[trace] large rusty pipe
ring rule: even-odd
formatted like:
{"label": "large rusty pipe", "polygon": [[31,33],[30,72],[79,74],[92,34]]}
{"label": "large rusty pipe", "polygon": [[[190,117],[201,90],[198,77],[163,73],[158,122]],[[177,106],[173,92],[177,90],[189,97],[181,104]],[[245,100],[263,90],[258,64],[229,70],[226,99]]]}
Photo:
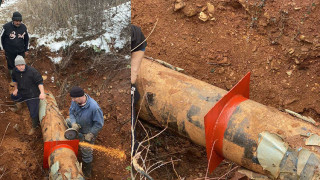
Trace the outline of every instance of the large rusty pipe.
{"label": "large rusty pipe", "polygon": [[[307,146],[305,142],[317,141],[320,146],[320,139],[317,135],[320,129],[309,123],[297,118],[295,118],[274,108],[265,106],[249,99],[240,97],[241,101],[232,107],[231,99],[223,108],[219,115],[220,120],[212,119],[215,126],[209,133],[222,135],[215,135],[211,144],[206,144],[206,136],[204,118],[220,100],[224,98],[228,91],[226,91],[214,86],[170,69],[149,60],[143,59],[137,81],[137,87],[141,96],[138,109],[140,118],[160,126],[168,127],[189,138],[194,142],[203,146],[213,146],[212,154],[207,148],[208,160],[219,162],[225,158],[230,160],[246,168],[273,178],[294,178],[309,179],[319,176],[318,168],[320,165],[319,151],[319,146]],[[237,99],[236,95],[233,99]],[[218,165],[213,165],[214,168]]]}
{"label": "large rusty pipe", "polygon": [[77,150],[77,142],[73,141],[69,141],[64,137],[64,133],[67,128],[63,117],[59,110],[55,98],[50,92],[47,96],[46,100],[40,100],[40,104],[39,117],[42,130],[43,140],[45,144],[44,153],[44,166],[48,165],[50,169],[49,179],[61,179],[65,180],[74,179],[80,180],[83,179],[81,167],[77,159],[76,155],[74,151],[74,146]]}

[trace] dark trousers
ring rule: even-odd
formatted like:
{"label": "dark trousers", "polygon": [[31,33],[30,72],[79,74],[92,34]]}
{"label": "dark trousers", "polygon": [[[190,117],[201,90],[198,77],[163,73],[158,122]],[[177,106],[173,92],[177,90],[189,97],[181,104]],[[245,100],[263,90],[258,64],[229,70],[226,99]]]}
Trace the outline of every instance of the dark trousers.
{"label": "dark trousers", "polygon": [[11,99],[14,101],[19,102],[26,101],[26,103],[28,107],[30,115],[30,116],[32,119],[32,127],[35,128],[38,126],[39,122],[39,105],[40,99],[38,98],[23,98],[21,95],[17,94],[17,96],[14,96],[12,93],[11,95]]}
{"label": "dark trousers", "polygon": [[[90,147],[83,146],[79,145],[79,149],[81,153],[82,161],[86,163],[91,163],[93,160],[93,149]],[[95,138],[91,141],[89,142],[84,140],[84,136],[82,133],[80,136],[80,132],[79,134],[79,138],[80,142],[86,142],[91,144],[94,145],[94,142]],[[82,139],[81,136],[81,135],[82,135]]]}
{"label": "dark trousers", "polygon": [[131,138],[132,154],[132,158],[135,155],[138,147],[138,143],[136,139],[136,129],[137,115],[136,110],[135,108],[137,103],[140,98],[140,95],[135,85],[133,83],[131,86],[131,124],[132,134]]}
{"label": "dark trousers", "polygon": [[15,65],[14,62],[15,64],[15,59],[17,55],[21,55],[21,56],[25,57],[25,52],[17,53],[13,53],[5,51],[5,54],[7,62],[8,69],[10,70],[14,69]]}
{"label": "dark trousers", "polygon": [[[83,162],[86,163],[91,163],[93,160],[93,149],[89,147],[79,145],[79,149],[81,153],[82,159]],[[79,137],[80,142],[86,142],[92,144],[93,146],[96,138],[95,136],[92,140],[92,141],[89,142],[85,140],[85,134],[83,134],[79,132],[78,135],[78,139]],[[72,125],[69,117],[68,119],[67,117],[66,121],[68,128],[72,128]]]}

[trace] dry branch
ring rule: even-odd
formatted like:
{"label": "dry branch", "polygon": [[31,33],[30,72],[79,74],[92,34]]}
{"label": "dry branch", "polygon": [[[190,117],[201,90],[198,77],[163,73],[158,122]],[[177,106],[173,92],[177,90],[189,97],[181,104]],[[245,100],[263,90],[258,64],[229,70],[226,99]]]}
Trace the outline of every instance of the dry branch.
{"label": "dry branch", "polygon": [[10,124],[10,122],[9,122],[6,128],[3,136],[1,141],[0,146],[1,147],[3,141],[7,130]]}

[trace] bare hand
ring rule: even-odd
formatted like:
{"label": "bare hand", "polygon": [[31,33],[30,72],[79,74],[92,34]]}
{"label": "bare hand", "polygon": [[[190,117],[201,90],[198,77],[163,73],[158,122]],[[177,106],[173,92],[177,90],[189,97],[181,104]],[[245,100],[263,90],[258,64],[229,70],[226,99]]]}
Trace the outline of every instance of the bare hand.
{"label": "bare hand", "polygon": [[18,89],[15,89],[12,94],[15,96],[17,96]]}
{"label": "bare hand", "polygon": [[44,100],[46,98],[46,94],[45,93],[41,93],[39,96],[39,97],[40,100]]}

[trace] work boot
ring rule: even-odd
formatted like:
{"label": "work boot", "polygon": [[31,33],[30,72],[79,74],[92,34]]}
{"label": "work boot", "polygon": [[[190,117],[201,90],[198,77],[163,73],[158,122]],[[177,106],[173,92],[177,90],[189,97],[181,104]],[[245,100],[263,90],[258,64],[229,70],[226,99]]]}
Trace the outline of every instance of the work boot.
{"label": "work boot", "polygon": [[35,128],[31,128],[28,133],[29,136],[33,135],[35,132]]}
{"label": "work boot", "polygon": [[36,129],[39,125],[39,119],[37,116],[36,118],[32,118],[32,127],[28,133],[29,137],[30,136],[34,134]]}
{"label": "work boot", "polygon": [[87,163],[83,162],[82,170],[84,174],[85,178],[91,178],[91,174],[92,166],[91,162],[89,163]]}
{"label": "work boot", "polygon": [[35,117],[37,118],[32,118],[32,127],[35,129],[36,128],[40,125],[39,118],[40,117]]}

